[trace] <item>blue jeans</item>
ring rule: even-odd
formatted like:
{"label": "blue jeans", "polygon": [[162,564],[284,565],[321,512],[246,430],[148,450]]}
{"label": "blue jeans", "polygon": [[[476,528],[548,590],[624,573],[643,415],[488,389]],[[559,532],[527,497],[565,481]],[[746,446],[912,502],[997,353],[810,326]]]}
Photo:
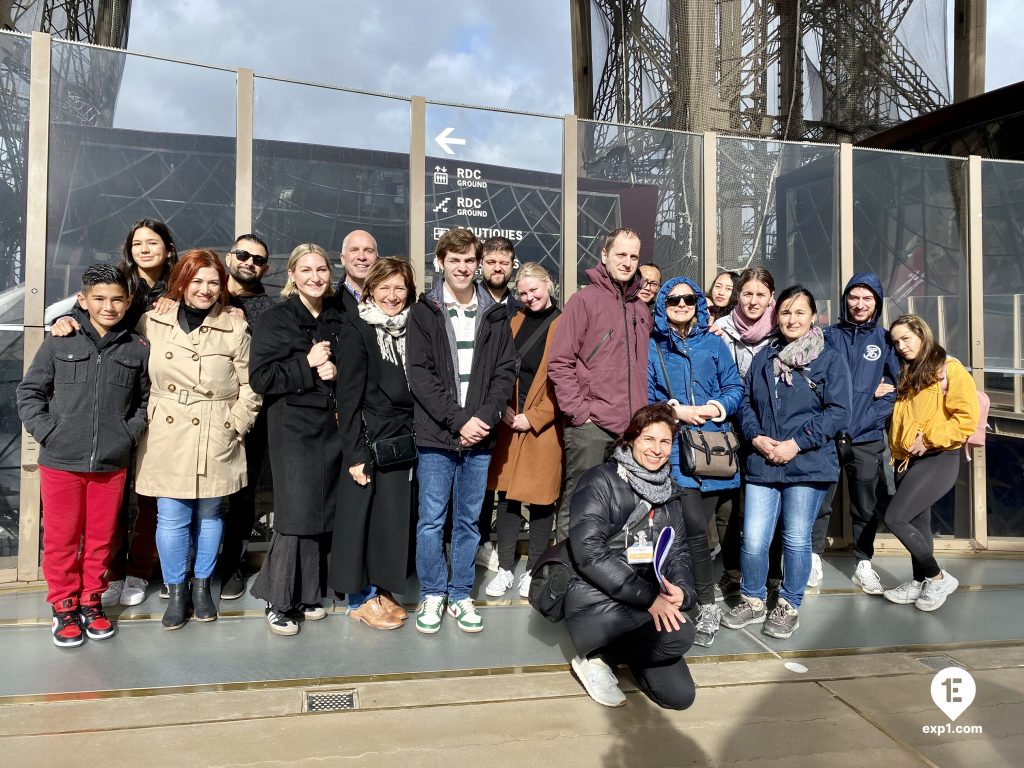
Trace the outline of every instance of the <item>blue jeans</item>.
{"label": "blue jeans", "polygon": [[223,531],[223,520],[221,514],[221,498],[193,499],[179,499],[160,497],[157,501],[157,519],[156,540],[165,584],[180,584],[185,582],[187,576],[190,545],[195,552],[194,574],[196,578],[210,578],[215,567]]}
{"label": "blue jeans", "polygon": [[743,539],[741,549],[741,588],[744,596],[765,600],[767,596],[766,583],[768,568],[768,552],[780,513],[783,521],[783,578],[779,594],[793,607],[799,609],[811,568],[812,530],[820,506],[830,483],[782,484],[762,485],[749,482],[745,488]]}
{"label": "blue jeans", "polygon": [[[454,601],[469,597],[475,575],[475,557],[480,538],[478,523],[487,483],[490,451],[458,452],[420,447],[417,470],[419,485],[419,515],[416,532],[416,572],[421,585],[420,599],[430,595],[448,595],[449,600]],[[450,580],[443,547],[443,534],[450,498],[453,509]]]}

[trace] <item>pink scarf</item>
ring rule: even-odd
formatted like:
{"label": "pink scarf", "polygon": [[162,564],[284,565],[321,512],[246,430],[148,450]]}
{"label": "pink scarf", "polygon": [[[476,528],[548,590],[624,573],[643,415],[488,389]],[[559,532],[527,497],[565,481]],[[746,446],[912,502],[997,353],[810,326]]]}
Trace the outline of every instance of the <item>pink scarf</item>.
{"label": "pink scarf", "polygon": [[762,316],[755,322],[751,322],[743,313],[739,305],[734,308],[731,314],[733,322],[742,342],[746,344],[756,344],[775,331],[777,326],[774,314],[775,301],[772,300]]}

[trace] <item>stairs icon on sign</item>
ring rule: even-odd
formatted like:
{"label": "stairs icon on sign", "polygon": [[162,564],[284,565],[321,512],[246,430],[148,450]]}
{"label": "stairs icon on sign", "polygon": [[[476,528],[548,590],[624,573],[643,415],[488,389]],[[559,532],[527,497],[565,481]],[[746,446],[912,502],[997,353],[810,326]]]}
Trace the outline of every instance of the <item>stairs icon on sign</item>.
{"label": "stairs icon on sign", "polygon": [[446,197],[433,208],[433,212],[436,213],[440,212],[445,214],[448,213],[448,204],[452,198]]}

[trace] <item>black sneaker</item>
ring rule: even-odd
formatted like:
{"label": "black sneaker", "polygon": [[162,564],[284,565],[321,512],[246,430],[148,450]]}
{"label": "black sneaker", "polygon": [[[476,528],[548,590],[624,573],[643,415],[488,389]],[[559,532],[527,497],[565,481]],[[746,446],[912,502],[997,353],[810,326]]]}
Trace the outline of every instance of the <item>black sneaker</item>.
{"label": "black sneaker", "polygon": [[79,611],[74,599],[68,598],[53,605],[53,616],[51,624],[51,630],[54,644],[58,647],[77,647],[83,644],[85,637],[80,622]]}
{"label": "black sneaker", "polygon": [[116,626],[106,617],[100,602],[92,605],[81,605],[79,611],[83,627],[88,638],[94,640],[101,640],[113,637],[116,632]]}
{"label": "black sneaker", "polygon": [[731,596],[740,594],[741,590],[741,584],[739,580],[734,580],[728,573],[724,573],[714,588],[714,593],[716,602],[720,602]]}
{"label": "black sneaker", "polygon": [[296,635],[299,631],[299,623],[287,612],[281,611],[269,604],[265,609],[266,618],[270,631],[274,634],[284,636],[289,636]]}
{"label": "black sneaker", "polygon": [[245,578],[237,569],[227,580],[223,582],[221,587],[220,598],[224,600],[232,600],[240,598],[245,594],[246,584]]}
{"label": "black sneaker", "polygon": [[781,639],[788,639],[799,626],[798,610],[794,608],[784,599],[780,598],[777,605],[771,612],[764,624],[762,631],[765,635]]}

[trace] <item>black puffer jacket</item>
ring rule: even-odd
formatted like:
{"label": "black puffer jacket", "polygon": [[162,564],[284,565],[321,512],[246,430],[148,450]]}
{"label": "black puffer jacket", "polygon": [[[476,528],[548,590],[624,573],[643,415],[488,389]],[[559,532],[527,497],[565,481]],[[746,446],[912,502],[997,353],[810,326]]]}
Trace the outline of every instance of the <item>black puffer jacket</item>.
{"label": "black puffer jacket", "polygon": [[[618,476],[616,461],[610,460],[586,472],[579,483],[571,501],[569,541],[578,574],[570,583],[565,600],[567,626],[578,653],[584,656],[652,620],[648,610],[660,591],[651,565],[630,565],[621,547],[611,542],[622,530],[640,500],[625,480]],[[685,592],[683,610],[690,608],[696,601],[689,549],[685,539],[680,489],[674,486],[673,493],[667,502],[654,508],[654,527],[656,533],[669,524],[675,529],[675,539],[663,574]]]}

